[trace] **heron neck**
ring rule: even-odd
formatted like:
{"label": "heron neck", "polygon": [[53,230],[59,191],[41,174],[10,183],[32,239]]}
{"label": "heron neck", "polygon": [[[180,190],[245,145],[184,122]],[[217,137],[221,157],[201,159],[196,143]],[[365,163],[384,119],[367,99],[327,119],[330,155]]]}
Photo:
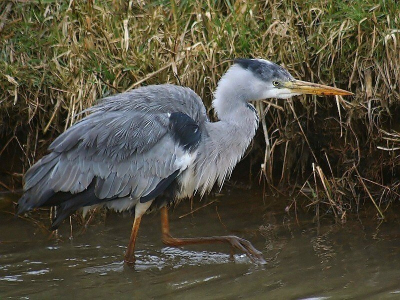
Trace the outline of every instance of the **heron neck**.
{"label": "heron neck", "polygon": [[236,86],[232,86],[231,81],[226,78],[229,73],[229,71],[220,81],[215,92],[215,98],[212,103],[214,110],[218,117],[221,121],[226,119],[228,120],[233,119],[232,115],[236,116],[242,108],[246,108],[247,104],[246,93],[246,89],[242,82],[237,82]]}
{"label": "heron neck", "polygon": [[258,117],[254,108],[251,104],[243,103],[243,105],[239,105],[227,113],[222,114],[223,117],[217,122],[205,124],[205,131],[200,144],[203,148],[198,150],[198,157],[196,163],[197,175],[197,185],[196,190],[203,194],[211,189],[215,182],[222,185],[226,177],[229,177],[235,165],[239,162],[254,136],[258,125]]}
{"label": "heron neck", "polygon": [[[254,136],[257,128],[259,119],[255,107],[249,103],[243,102],[233,107],[232,106],[228,112],[217,112],[219,117],[219,122],[209,123],[210,134],[213,134],[217,139],[217,146],[222,153],[228,153],[230,157],[237,156],[241,158]],[[231,149],[233,153],[230,153]]]}

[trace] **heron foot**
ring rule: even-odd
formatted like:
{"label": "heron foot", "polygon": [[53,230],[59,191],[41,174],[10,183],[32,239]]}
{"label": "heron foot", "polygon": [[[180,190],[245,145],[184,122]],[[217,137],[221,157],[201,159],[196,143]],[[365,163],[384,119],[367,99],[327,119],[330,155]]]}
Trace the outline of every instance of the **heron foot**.
{"label": "heron foot", "polygon": [[[165,245],[174,246],[174,247],[179,246],[191,244],[199,244],[222,243],[228,243],[233,247],[230,249],[237,249],[245,253],[253,263],[264,265],[266,264],[266,262],[262,255],[262,253],[255,248],[250,242],[242,238],[233,235],[223,236],[200,237],[194,238],[175,238],[170,235],[168,217],[168,211],[166,207],[161,207],[161,218],[162,240]],[[231,252],[231,258],[233,255]]]}
{"label": "heron foot", "polygon": [[124,259],[124,263],[129,266],[133,266],[135,265],[136,259],[133,257],[129,258],[125,256]]}
{"label": "heron foot", "polygon": [[214,236],[208,237],[186,238],[175,238],[168,234],[163,234],[162,240],[165,245],[172,246],[179,246],[193,244],[195,244],[224,243],[222,242],[228,243],[234,248],[239,250],[245,253],[253,263],[263,265],[267,263],[263,257],[261,252],[256,249],[250,242],[242,238],[237,237],[232,235],[228,236]]}
{"label": "heron foot", "polygon": [[254,263],[262,265],[268,264],[267,263],[263,257],[262,252],[256,249],[248,240],[235,236],[225,236],[221,238],[226,238],[227,242],[229,242],[233,248],[235,248],[245,253],[253,263]]}

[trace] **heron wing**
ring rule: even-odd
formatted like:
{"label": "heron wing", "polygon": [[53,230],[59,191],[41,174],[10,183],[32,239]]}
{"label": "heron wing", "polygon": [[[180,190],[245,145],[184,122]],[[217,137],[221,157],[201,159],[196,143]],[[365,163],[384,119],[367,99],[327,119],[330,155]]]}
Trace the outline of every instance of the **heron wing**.
{"label": "heron wing", "polygon": [[[188,117],[183,119],[191,130],[197,131],[207,119],[204,107],[196,94],[189,89],[167,85],[139,89],[109,97],[90,109],[91,114],[59,136],[49,148],[52,152],[37,162],[25,175],[24,195],[19,202],[19,212],[45,205],[58,205],[69,202],[75,210],[77,205],[82,206],[92,205],[96,203],[116,200],[129,197],[129,206],[133,206],[140,198],[145,197],[166,185],[166,179],[171,179],[173,174],[177,174],[186,168],[190,157],[190,151],[177,141],[176,132],[182,129],[182,121],[171,123],[171,115],[177,112]],[[79,197],[79,203],[72,205],[71,196],[90,191],[96,197]],[[125,209],[129,208],[120,206],[116,209]]]}

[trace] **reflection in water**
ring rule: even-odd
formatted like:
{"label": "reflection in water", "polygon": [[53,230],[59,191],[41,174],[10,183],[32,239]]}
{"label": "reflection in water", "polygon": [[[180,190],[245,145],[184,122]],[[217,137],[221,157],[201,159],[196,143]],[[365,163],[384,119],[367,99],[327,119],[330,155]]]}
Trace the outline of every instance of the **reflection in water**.
{"label": "reflection in water", "polygon": [[61,226],[58,241],[40,226],[27,219],[15,218],[11,212],[13,207],[0,198],[0,294],[0,298],[15,297],[42,298],[107,297],[137,298],[212,299],[218,298],[273,299],[306,299],[379,298],[400,298],[400,232],[398,224],[384,223],[376,230],[377,224],[373,222],[350,221],[344,226],[333,224],[331,220],[317,227],[306,214],[299,216],[300,224],[283,210],[289,199],[269,199],[266,209],[259,191],[234,191],[229,195],[218,198],[218,201],[184,217],[190,210],[190,202],[183,203],[171,212],[171,230],[174,235],[180,237],[219,235],[233,233],[248,239],[262,252],[269,263],[265,266],[255,266],[243,253],[230,254],[230,249],[225,245],[202,245],[173,248],[163,246],[160,239],[159,216],[155,214],[147,216],[143,219],[137,246],[137,262],[134,268],[126,266],[122,261],[131,226],[131,219],[117,214],[110,214],[104,222],[91,225],[81,234],[79,225],[73,225],[74,238],[69,240],[70,229],[67,223]]}

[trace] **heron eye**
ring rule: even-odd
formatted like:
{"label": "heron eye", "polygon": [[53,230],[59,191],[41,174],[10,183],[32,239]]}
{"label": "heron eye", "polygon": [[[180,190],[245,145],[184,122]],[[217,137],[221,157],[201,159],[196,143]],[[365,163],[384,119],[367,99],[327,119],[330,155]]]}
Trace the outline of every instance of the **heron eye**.
{"label": "heron eye", "polygon": [[272,82],[273,86],[277,87],[278,85],[279,87],[279,82],[278,81],[274,81]]}

